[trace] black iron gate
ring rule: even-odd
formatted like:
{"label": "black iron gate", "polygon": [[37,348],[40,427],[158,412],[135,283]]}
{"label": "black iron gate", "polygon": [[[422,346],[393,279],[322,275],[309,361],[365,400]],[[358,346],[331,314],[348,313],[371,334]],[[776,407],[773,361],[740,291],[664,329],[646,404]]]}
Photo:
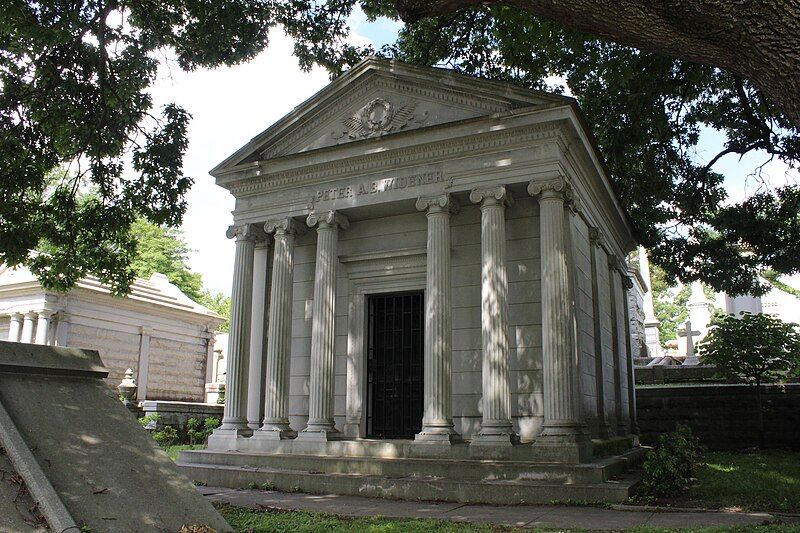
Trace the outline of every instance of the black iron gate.
{"label": "black iron gate", "polygon": [[369,295],[367,323],[367,436],[371,438],[411,438],[420,431],[423,412],[423,294],[419,292]]}

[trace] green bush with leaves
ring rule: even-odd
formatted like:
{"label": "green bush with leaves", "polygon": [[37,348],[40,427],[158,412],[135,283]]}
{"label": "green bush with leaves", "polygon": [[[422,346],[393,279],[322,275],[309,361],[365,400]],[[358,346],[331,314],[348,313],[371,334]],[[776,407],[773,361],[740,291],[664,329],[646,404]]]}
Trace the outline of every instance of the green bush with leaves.
{"label": "green bush with leaves", "polygon": [[165,425],[159,430],[153,431],[151,434],[154,440],[163,448],[167,448],[177,443],[178,441],[178,433],[175,427],[169,425]]}
{"label": "green bush with leaves", "polygon": [[220,419],[213,417],[209,417],[204,419],[202,423],[196,418],[190,418],[187,422],[187,435],[189,440],[189,444],[193,445],[205,443],[213,431],[220,426]]}
{"label": "green bush with leaves", "polygon": [[759,447],[764,448],[765,440],[764,431],[762,389],[763,384],[780,382],[800,374],[800,331],[795,323],[786,323],[775,317],[760,313],[756,314],[742,313],[741,317],[725,314],[718,314],[713,317],[708,334],[697,348],[704,363],[715,365],[722,375],[755,386],[759,420]]}
{"label": "green bush with leaves", "polygon": [[688,426],[678,424],[675,431],[659,436],[655,445],[648,454],[643,465],[644,473],[641,486],[641,493],[645,496],[655,497],[676,495],[685,489],[691,479],[696,477],[699,464],[700,450],[698,443],[691,430]]}

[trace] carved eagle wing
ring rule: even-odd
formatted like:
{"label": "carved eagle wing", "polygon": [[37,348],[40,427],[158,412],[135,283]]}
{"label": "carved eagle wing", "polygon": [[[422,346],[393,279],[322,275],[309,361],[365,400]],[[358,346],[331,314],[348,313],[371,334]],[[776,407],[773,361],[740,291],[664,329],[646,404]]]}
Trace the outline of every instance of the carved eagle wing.
{"label": "carved eagle wing", "polygon": [[404,105],[394,113],[391,120],[391,124],[388,130],[396,130],[404,128],[413,117],[417,104],[417,103],[413,101]]}

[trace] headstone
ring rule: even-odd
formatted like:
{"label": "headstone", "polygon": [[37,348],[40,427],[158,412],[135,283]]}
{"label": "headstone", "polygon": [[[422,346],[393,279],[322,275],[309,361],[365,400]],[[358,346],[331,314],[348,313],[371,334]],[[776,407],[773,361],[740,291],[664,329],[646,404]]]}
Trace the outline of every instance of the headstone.
{"label": "headstone", "polygon": [[[147,433],[103,380],[109,374],[95,351],[5,342],[0,341],[0,442],[14,470],[20,477],[52,531],[81,531],[83,526],[94,533],[127,531],[148,532],[178,531],[184,526],[207,526],[216,531],[232,531],[229,525],[197,491]],[[3,498],[0,502],[0,514],[17,513],[16,503]]]}
{"label": "headstone", "polygon": [[685,366],[691,366],[699,364],[699,357],[695,357],[694,337],[699,337],[702,333],[701,331],[692,329],[692,324],[691,320],[687,320],[682,331],[678,331],[678,337],[685,337],[685,358],[683,364]]}

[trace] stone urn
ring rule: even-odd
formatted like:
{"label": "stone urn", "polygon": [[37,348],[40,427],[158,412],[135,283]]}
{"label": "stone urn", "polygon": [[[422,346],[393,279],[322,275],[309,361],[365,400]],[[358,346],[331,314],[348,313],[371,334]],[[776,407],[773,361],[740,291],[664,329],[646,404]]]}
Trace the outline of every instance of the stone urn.
{"label": "stone urn", "polygon": [[132,400],[134,400],[136,396],[137,386],[132,369],[128,368],[126,371],[123,379],[117,387],[119,393],[123,400],[124,405],[129,409],[135,409],[135,405]]}

